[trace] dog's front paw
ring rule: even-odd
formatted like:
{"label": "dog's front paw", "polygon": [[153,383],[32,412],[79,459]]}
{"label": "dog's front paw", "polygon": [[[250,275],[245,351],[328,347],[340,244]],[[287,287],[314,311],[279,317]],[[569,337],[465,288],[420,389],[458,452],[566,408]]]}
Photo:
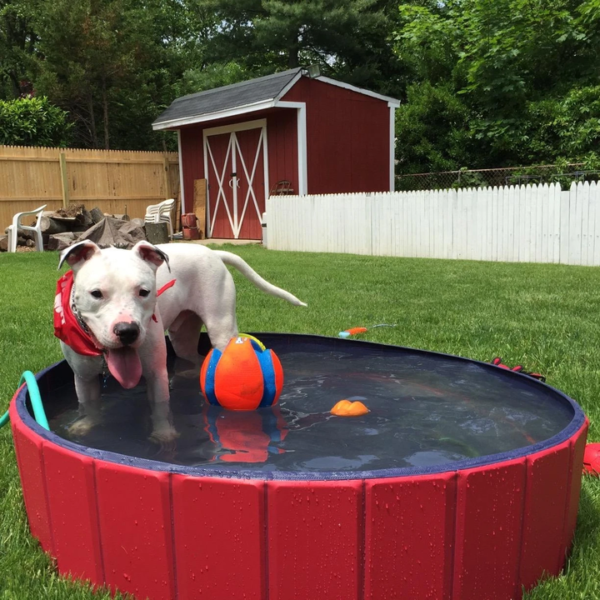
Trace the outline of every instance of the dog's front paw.
{"label": "dog's front paw", "polygon": [[89,417],[84,417],[72,423],[69,429],[69,433],[74,436],[83,436],[89,433],[92,428],[99,424],[99,421],[93,419]]}
{"label": "dog's front paw", "polygon": [[173,426],[169,424],[170,425],[162,426],[159,428],[154,429],[149,439],[154,442],[159,444],[163,446],[172,442],[176,440],[179,436],[179,434]]}

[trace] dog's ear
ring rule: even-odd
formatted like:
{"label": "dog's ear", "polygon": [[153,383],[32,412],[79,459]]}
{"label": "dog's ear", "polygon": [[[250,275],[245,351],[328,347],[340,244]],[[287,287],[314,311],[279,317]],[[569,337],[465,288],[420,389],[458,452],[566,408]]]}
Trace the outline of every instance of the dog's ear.
{"label": "dog's ear", "polygon": [[166,253],[146,241],[140,241],[132,248],[132,252],[137,253],[141,259],[149,263],[151,267],[155,270],[164,263],[166,264],[169,271],[170,271],[169,259]]}
{"label": "dog's ear", "polygon": [[93,242],[86,240],[68,247],[61,252],[58,268],[59,271],[65,261],[75,272],[88,260],[95,254],[101,251],[99,247]]}

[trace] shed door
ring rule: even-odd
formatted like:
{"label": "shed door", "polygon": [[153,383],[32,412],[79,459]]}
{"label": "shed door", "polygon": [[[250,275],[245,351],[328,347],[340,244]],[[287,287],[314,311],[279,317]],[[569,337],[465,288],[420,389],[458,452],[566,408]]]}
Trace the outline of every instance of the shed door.
{"label": "shed door", "polygon": [[204,131],[205,167],[208,184],[208,237],[231,239],[262,239],[261,217],[265,209],[266,190],[265,185],[267,164],[266,159],[266,124],[263,120]]}

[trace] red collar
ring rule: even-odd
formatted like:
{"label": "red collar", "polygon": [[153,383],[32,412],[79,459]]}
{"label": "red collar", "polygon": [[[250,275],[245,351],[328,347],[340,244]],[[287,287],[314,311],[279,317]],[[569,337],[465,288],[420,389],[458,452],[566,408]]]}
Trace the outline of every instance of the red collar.
{"label": "red collar", "polygon": [[176,281],[175,279],[174,279],[164,285],[157,291],[156,296],[158,297],[167,290],[175,285]]}
{"label": "red collar", "polygon": [[[90,356],[98,356],[104,352],[96,343],[92,337],[80,324],[72,310],[71,303],[72,288],[74,283],[73,273],[70,269],[58,280],[54,305],[54,332],[57,337],[79,354]],[[175,284],[176,280],[172,280],[163,286],[157,293],[157,297]],[[155,314],[151,317],[156,321]]]}

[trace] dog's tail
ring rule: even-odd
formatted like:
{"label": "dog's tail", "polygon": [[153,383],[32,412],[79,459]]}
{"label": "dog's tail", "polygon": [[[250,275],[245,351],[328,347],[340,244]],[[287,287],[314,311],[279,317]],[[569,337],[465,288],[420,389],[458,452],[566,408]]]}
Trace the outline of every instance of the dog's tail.
{"label": "dog's tail", "polygon": [[287,291],[273,285],[264,279],[249,266],[243,259],[236,255],[229,252],[216,250],[214,251],[225,264],[235,267],[243,275],[257,287],[266,293],[283,299],[297,306],[308,306],[306,304]]}

